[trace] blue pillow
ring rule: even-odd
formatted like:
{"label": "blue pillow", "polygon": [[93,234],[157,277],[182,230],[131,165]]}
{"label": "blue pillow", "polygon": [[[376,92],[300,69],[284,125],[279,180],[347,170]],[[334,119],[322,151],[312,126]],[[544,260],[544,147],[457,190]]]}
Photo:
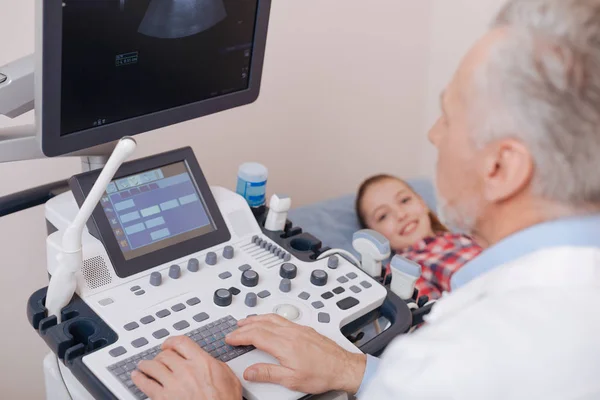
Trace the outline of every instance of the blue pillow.
{"label": "blue pillow", "polygon": [[[290,210],[288,217],[294,225],[302,228],[304,232],[310,233],[322,241],[324,246],[346,250],[357,256],[351,244],[353,233],[360,229],[359,223],[355,211],[355,204],[356,194],[351,194],[305,206],[300,207]],[[436,202],[435,191],[430,181],[423,179],[408,180],[409,185],[422,197],[431,210],[436,210]]]}

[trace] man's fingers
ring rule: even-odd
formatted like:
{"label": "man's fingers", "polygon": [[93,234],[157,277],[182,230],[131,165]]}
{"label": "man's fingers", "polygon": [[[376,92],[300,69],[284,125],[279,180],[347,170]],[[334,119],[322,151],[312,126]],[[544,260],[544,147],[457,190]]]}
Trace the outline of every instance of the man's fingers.
{"label": "man's fingers", "polygon": [[169,369],[174,372],[181,369],[181,365],[185,362],[185,359],[180,355],[172,350],[168,349],[161,352],[154,358],[154,361],[160,362],[165,365]]}
{"label": "man's fingers", "polygon": [[276,335],[275,330],[268,325],[259,326],[255,325],[250,325],[238,329],[227,335],[225,339],[228,344],[232,346],[252,345],[259,349],[264,351],[272,355],[276,356],[277,350],[280,350],[285,347],[281,342],[280,335]]}
{"label": "man's fingers", "polygon": [[162,389],[162,386],[142,373],[134,370],[131,374],[131,378],[135,385],[150,398],[158,398],[158,395]]}
{"label": "man's fingers", "polygon": [[253,382],[272,383],[286,386],[285,384],[289,382],[293,376],[293,371],[281,366],[273,364],[260,363],[251,366],[244,371],[244,379]]}
{"label": "man's fingers", "polygon": [[204,352],[193,340],[186,336],[177,336],[168,338],[162,345],[162,351],[171,350],[180,355],[185,359],[190,360],[202,355]]}
{"label": "man's fingers", "polygon": [[246,326],[254,324],[259,324],[270,323],[279,326],[283,327],[287,327],[293,325],[293,323],[286,319],[278,315],[274,314],[266,314],[264,315],[254,316],[238,321],[238,326],[243,327],[241,326]]}
{"label": "man's fingers", "polygon": [[154,379],[157,382],[163,386],[171,379],[172,372],[163,364],[157,361],[152,360],[148,361],[143,361],[138,364],[138,369],[150,378]]}

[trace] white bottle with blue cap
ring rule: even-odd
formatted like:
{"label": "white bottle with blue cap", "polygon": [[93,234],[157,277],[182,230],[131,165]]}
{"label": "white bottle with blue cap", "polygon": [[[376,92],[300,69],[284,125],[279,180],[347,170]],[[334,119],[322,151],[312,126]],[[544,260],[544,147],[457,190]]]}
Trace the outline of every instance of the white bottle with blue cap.
{"label": "white bottle with blue cap", "polygon": [[422,270],[420,264],[399,255],[395,255],[392,259],[390,264],[392,276],[390,288],[392,292],[404,300],[408,300],[413,297],[415,285],[421,274]]}
{"label": "white bottle with blue cap", "polygon": [[238,170],[236,192],[242,196],[251,207],[259,207],[265,205],[266,201],[266,187],[268,175],[268,169],[262,164],[254,162],[249,162],[241,165]]}

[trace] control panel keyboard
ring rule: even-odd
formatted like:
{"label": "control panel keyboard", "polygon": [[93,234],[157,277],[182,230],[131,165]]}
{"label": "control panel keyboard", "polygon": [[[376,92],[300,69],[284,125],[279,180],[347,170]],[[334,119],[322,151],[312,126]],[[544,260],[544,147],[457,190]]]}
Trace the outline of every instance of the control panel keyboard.
{"label": "control panel keyboard", "polygon": [[[212,356],[224,362],[230,361],[255,349],[251,346],[233,347],[225,343],[224,339],[226,335],[237,328],[237,320],[229,315],[216,321],[212,322],[185,334],[197,343],[201,348]],[[157,356],[161,350],[161,345],[157,345],[147,350],[139,353],[112,365],[107,368],[136,398],[142,400],[148,397],[137,388],[131,379],[131,372],[136,369],[139,362],[143,360],[150,360]],[[154,338],[160,338],[168,336],[169,332],[164,328],[153,333]],[[113,355],[122,353],[126,350],[120,346],[111,350]],[[143,337],[138,341],[147,343]]]}

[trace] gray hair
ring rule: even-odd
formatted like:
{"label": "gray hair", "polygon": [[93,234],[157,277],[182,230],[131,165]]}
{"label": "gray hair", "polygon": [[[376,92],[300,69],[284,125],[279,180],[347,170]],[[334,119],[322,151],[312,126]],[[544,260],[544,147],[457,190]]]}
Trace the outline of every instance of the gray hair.
{"label": "gray hair", "polygon": [[481,108],[472,113],[476,145],[481,146],[501,138],[512,137],[524,143],[531,152],[535,165],[532,187],[535,194],[550,200],[575,206],[600,205],[600,0],[510,0],[501,10],[493,24],[493,28],[503,28],[507,35],[490,49],[489,58],[476,73],[474,88]]}

